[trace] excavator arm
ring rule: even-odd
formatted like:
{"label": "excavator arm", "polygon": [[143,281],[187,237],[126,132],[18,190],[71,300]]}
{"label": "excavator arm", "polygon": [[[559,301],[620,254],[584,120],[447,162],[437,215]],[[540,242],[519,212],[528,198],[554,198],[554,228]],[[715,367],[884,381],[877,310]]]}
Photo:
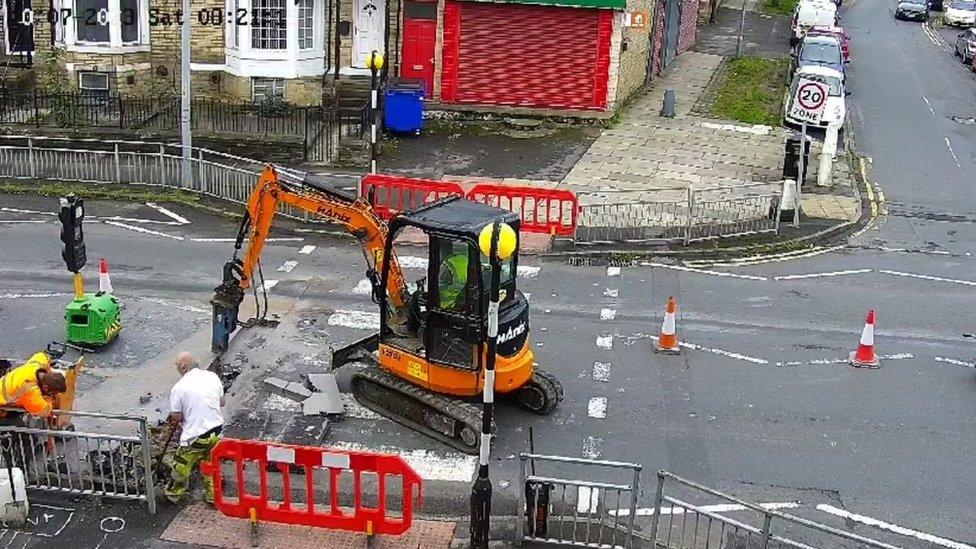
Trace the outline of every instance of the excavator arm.
{"label": "excavator arm", "polygon": [[[307,183],[295,185],[282,181],[273,167],[269,165],[265,169],[249,199],[236,241],[234,259],[225,265],[223,283],[217,288],[213,303],[227,311],[235,310],[243,299],[244,291],[253,286],[255,273],[259,272],[260,259],[279,207],[283,203],[300,210],[340,224],[360,242],[367,265],[366,275],[372,283],[374,300],[379,300],[380,285],[379,268],[382,264],[384,249],[388,235],[387,226],[375,213],[369,203],[362,198],[349,198],[334,191]],[[402,313],[408,305],[408,292],[402,270],[394,254],[390,259],[390,269],[386,288],[392,308]],[[238,259],[238,253],[247,241],[247,246],[242,258]]]}

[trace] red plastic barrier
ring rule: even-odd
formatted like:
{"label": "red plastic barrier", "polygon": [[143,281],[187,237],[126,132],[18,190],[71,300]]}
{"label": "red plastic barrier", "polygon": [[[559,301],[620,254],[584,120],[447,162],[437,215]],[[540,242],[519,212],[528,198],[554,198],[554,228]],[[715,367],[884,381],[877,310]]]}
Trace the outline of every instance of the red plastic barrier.
{"label": "red plastic barrier", "polygon": [[[262,521],[389,535],[398,535],[408,531],[412,523],[415,488],[418,506],[422,504],[422,479],[400,456],[335,449],[275,444],[250,440],[223,439],[213,448],[209,462],[201,463],[201,472],[214,480],[215,507],[228,517],[249,518],[251,508],[255,511],[257,520]],[[387,506],[387,481],[393,477],[402,482],[402,508],[398,517],[390,517]],[[362,478],[364,473],[376,475],[378,508],[363,507]],[[280,470],[282,481],[282,502],[269,501],[268,468]],[[340,504],[340,478],[343,472],[352,474],[352,508]],[[225,483],[221,470],[225,463],[232,464],[236,495],[224,494]],[[326,485],[316,485],[316,479],[328,480],[328,502],[316,502],[316,490],[325,491]],[[304,482],[298,487],[303,501],[294,501],[292,475],[303,476]],[[249,494],[247,490],[248,481],[259,481],[260,495]],[[258,479],[253,478],[254,471],[258,473]]]}
{"label": "red plastic barrier", "polygon": [[409,211],[451,195],[464,196],[463,190],[457,183],[397,176],[374,174],[368,174],[361,180],[360,191],[362,197],[369,198],[371,190],[374,210],[380,218],[388,221],[397,213]]}
{"label": "red plastic barrier", "polygon": [[573,236],[577,225],[578,201],[576,195],[568,190],[488,184],[478,184],[467,193],[467,199],[506,209],[518,214],[521,220],[520,230],[526,232],[540,233],[564,236]]}

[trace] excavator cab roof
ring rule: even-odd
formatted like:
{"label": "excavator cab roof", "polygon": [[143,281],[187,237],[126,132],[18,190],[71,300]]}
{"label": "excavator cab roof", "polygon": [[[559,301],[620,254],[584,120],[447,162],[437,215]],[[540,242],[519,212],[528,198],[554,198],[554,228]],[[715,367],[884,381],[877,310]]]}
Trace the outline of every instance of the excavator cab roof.
{"label": "excavator cab roof", "polygon": [[413,226],[424,230],[471,238],[477,240],[482,229],[497,219],[510,225],[517,233],[519,229],[519,216],[512,212],[488,205],[456,197],[450,197],[402,214],[396,218],[391,226],[391,231],[398,230],[397,225]]}

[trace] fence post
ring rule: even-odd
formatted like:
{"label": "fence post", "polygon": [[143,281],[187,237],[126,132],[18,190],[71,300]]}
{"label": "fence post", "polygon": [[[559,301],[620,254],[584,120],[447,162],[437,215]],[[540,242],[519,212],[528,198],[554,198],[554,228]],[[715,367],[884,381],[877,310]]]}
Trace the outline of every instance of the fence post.
{"label": "fence post", "polygon": [[124,107],[124,103],[123,99],[121,95],[118,96],[119,108],[119,128],[124,130],[124,116],[125,112]]}
{"label": "fence post", "polygon": [[33,99],[34,115],[35,125],[40,128],[41,123],[39,114],[38,95],[36,87],[33,91]]}
{"label": "fence post", "polygon": [[519,472],[519,483],[517,487],[518,497],[518,505],[516,515],[517,519],[516,532],[516,545],[521,547],[523,543],[525,523],[528,516],[525,490],[526,488],[526,462],[527,458],[525,454],[521,453],[519,457],[520,461]]}
{"label": "fence post", "polygon": [[159,184],[165,184],[164,177],[164,163],[165,147],[161,143],[160,147],[158,161],[159,159]]}
{"label": "fence post", "polygon": [[761,533],[762,539],[762,549],[767,549],[770,537],[770,527],[771,523],[772,515],[768,513],[764,513],[764,522]]}
{"label": "fence post", "polygon": [[29,175],[32,179],[36,177],[36,169],[34,155],[33,143],[33,139],[28,138],[28,171]]}
{"label": "fence post", "polygon": [[658,472],[658,479],[654,502],[653,513],[653,518],[649,535],[652,548],[656,546],[657,535],[661,512],[663,496],[663,490],[665,479],[663,472]]}
{"label": "fence post", "polygon": [[[627,538],[625,542],[625,548],[630,549],[633,547],[633,541],[634,523],[638,501],[640,476],[641,468],[636,466],[633,471],[634,476],[631,493],[630,512],[628,523],[628,531]],[[616,535],[616,530],[613,534]]]}
{"label": "fence post", "polygon": [[144,480],[146,488],[147,499],[150,515],[156,514],[156,500],[154,490],[154,473],[152,469],[152,464],[147,425],[144,417],[140,422],[139,426],[142,452],[142,457],[144,473]]}
{"label": "fence post", "polygon": [[694,193],[693,186],[689,185],[687,192],[687,201],[688,205],[687,218],[687,222],[684,243],[686,246],[690,242],[693,224],[694,208]]}
{"label": "fence post", "polygon": [[121,178],[121,169],[120,162],[119,147],[118,143],[114,143],[114,151],[115,173],[115,181],[120,184],[122,183]]}
{"label": "fence post", "polygon": [[309,150],[309,111],[307,107],[301,111],[304,116],[304,129],[303,152],[303,160],[307,162],[309,160],[308,156]]}

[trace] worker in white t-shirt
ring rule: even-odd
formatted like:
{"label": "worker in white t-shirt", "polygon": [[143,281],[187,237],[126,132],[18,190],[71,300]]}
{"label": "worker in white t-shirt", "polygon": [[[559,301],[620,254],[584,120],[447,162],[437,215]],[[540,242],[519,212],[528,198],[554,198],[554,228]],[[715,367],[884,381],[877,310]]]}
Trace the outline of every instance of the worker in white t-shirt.
{"label": "worker in white t-shirt", "polygon": [[[225,404],[223,384],[217,374],[208,370],[200,369],[197,359],[191,353],[183,352],[176,358],[175,365],[182,378],[171,389],[170,400],[170,420],[176,425],[183,425],[179,445],[174,454],[171,471],[171,481],[165,492],[168,500],[177,504],[187,494],[192,473],[199,463],[209,458],[211,450],[218,443],[224,421],[221,410]],[[206,475],[202,475],[206,502],[213,503],[213,480]]]}

